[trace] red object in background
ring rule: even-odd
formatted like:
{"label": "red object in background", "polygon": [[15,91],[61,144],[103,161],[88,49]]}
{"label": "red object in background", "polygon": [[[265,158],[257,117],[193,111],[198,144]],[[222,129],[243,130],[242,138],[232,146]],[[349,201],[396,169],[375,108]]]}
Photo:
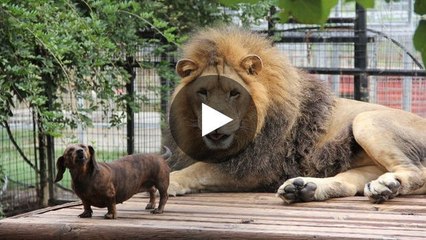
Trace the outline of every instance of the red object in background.
{"label": "red object in background", "polygon": [[[403,105],[403,77],[399,76],[383,76],[381,77],[377,77],[376,84],[376,103],[398,109],[402,109]],[[411,112],[418,114],[418,115],[426,117],[426,79],[422,77],[414,77],[410,80],[412,81],[411,92]],[[339,96],[348,98],[353,97],[354,93],[354,80],[353,76],[349,75],[340,75]]]}

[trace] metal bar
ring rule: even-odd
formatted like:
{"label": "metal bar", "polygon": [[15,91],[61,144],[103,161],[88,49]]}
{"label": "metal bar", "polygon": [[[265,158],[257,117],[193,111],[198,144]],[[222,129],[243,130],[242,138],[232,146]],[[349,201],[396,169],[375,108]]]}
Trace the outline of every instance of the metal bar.
{"label": "metal bar", "polygon": [[[354,67],[363,70],[367,69],[367,45],[366,22],[366,13],[364,8],[360,4],[356,3],[355,35],[356,39],[354,43]],[[368,89],[368,81],[367,76],[364,71],[360,73],[355,75],[354,78],[354,100],[368,101],[368,94],[366,90]]]}
{"label": "metal bar", "polygon": [[[329,24],[333,24],[354,23],[354,18],[350,18],[338,17],[336,18],[331,18],[327,19],[326,23]],[[295,19],[291,18],[285,23],[289,23],[298,24],[298,23]]]}
{"label": "metal bar", "polygon": [[299,67],[307,72],[314,74],[318,74],[339,75],[355,75],[365,73],[363,74],[374,76],[405,76],[422,77],[426,77],[426,70],[415,70],[393,69],[375,69],[343,68],[331,68],[311,67]]}
{"label": "metal bar", "polygon": [[[403,110],[411,112],[412,104],[412,93],[413,89],[412,78],[405,76],[404,75],[402,85],[403,90],[402,95],[402,108]],[[404,55],[404,66],[408,68],[409,68],[408,56],[405,53]]]}
{"label": "metal bar", "polygon": [[[353,43],[357,41],[359,39],[356,37],[347,36],[339,37],[335,37],[317,36],[319,37],[313,36],[315,37],[309,36],[284,36],[279,39],[280,40],[274,41],[275,45],[277,43]],[[367,37],[367,41],[370,42],[374,42],[376,38],[372,37]]]}
{"label": "metal bar", "polygon": [[[365,69],[355,68],[336,68],[314,67],[298,67],[298,68],[310,73],[315,74],[344,75],[352,75],[364,73],[368,75],[379,76],[411,76],[426,77],[426,71],[422,69],[415,70],[399,69],[385,69],[369,68]],[[142,63],[133,63],[131,66],[134,68],[139,68]],[[160,64],[160,62],[148,62],[154,66]],[[170,62],[171,67],[177,64],[174,62]]]}
{"label": "metal bar", "polygon": [[130,76],[130,80],[126,85],[126,89],[128,100],[126,104],[127,126],[127,152],[129,155],[134,153],[134,134],[135,126],[134,115],[134,111],[131,105],[132,104],[134,103],[135,95],[134,97],[135,92],[134,87],[136,75],[136,72],[133,66],[135,60],[131,57],[127,57],[127,62],[126,69]]}

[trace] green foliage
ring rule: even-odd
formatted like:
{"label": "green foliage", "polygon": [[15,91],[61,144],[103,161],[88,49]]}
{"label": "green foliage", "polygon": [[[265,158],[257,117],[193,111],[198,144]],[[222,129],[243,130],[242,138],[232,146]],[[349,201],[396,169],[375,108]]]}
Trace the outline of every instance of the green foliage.
{"label": "green foliage", "polygon": [[259,0],[220,0],[220,4],[221,2],[224,6],[231,7],[235,6],[237,4],[245,4],[243,3],[255,4],[259,2]]}
{"label": "green foliage", "polygon": [[[362,7],[367,8],[374,8],[375,5],[374,0],[345,0],[345,2],[355,2],[361,5]],[[392,0],[388,0],[390,1]]]}
{"label": "green foliage", "polygon": [[426,0],[416,0],[414,6],[414,12],[420,15],[426,15]]}
{"label": "green foliage", "polygon": [[[90,124],[86,115],[97,105],[104,105],[112,98],[118,106],[124,105],[115,98],[114,90],[124,87],[127,72],[123,68],[114,65],[123,52],[131,54],[136,51],[136,44],[143,43],[136,35],[136,29],[142,26],[130,16],[121,11],[134,11],[137,6],[133,2],[119,3],[112,4],[107,1],[92,1],[90,5],[80,5],[68,0],[52,1],[26,1],[2,2],[0,10],[0,18],[2,23],[0,27],[0,86],[2,90],[0,94],[2,112],[9,112],[7,116],[2,114],[1,120],[6,120],[13,106],[13,97],[25,103],[36,111],[43,124],[45,134],[57,135],[60,129],[66,125],[75,126],[78,121]],[[89,107],[79,106],[73,102],[64,106],[64,97],[84,99]],[[47,102],[49,93],[56,100],[49,106]],[[97,98],[93,100],[91,91],[96,90]],[[70,112],[67,116],[62,110]]]}
{"label": "green foliage", "polygon": [[414,6],[414,12],[421,16],[422,16],[422,20],[420,20],[416,30],[413,37],[413,42],[415,49],[421,53],[422,58],[424,66],[426,66],[426,0],[416,0]]}
{"label": "green foliage", "polygon": [[264,19],[266,15],[267,16],[270,9],[273,4],[274,0],[265,0],[259,2],[255,4],[239,4],[238,6],[241,11],[240,12],[239,16],[238,16],[244,26],[248,27],[250,24],[257,23],[259,19]]}
{"label": "green foliage", "polygon": [[[290,17],[294,18],[298,21],[302,23],[311,24],[324,24],[330,14],[331,9],[337,5],[338,0],[276,0],[274,1],[267,1],[270,6],[275,5],[281,9],[279,13],[279,17],[282,22],[287,22]],[[245,4],[254,5],[264,4],[266,1],[253,0],[221,0],[219,1],[228,7]],[[357,2],[365,8],[374,8],[374,0],[343,0],[346,2]]]}
{"label": "green foliage", "polygon": [[265,0],[261,1],[255,0],[219,0],[219,2],[231,10],[236,10],[236,15],[242,22],[243,26],[247,27],[251,24],[256,23],[259,19],[263,19],[267,16],[269,11],[272,6],[276,3],[275,0]]}
{"label": "green foliage", "polygon": [[414,34],[413,39],[414,46],[422,55],[423,63],[426,64],[426,20],[421,20]]}
{"label": "green foliage", "polygon": [[330,13],[331,8],[335,6],[338,2],[338,0],[308,0],[304,1],[292,0],[278,0],[278,6],[282,9],[280,15],[281,18],[284,22],[288,20],[288,17],[292,16],[300,22],[309,24],[320,23],[324,23],[327,19]]}
{"label": "green foliage", "polygon": [[[200,26],[206,26],[215,22],[229,20],[217,1],[197,0],[155,0],[142,1],[134,0],[125,1],[99,0],[80,1],[76,0],[0,0],[0,90],[0,125],[10,117],[17,101],[25,104],[34,110],[42,123],[44,133],[57,136],[64,127],[76,127],[78,122],[88,126],[92,125],[89,113],[102,109],[106,112],[113,113],[111,125],[122,123],[122,110],[128,104],[136,108],[136,104],[129,103],[130,99],[117,94],[117,90],[124,89],[128,78],[128,74],[123,64],[128,56],[133,56],[141,49],[147,46],[155,48],[154,54],[160,55],[173,53],[179,44],[186,40],[189,32]],[[163,69],[161,73],[169,77],[174,70],[169,65],[168,69]],[[54,102],[47,102],[50,96]]]}

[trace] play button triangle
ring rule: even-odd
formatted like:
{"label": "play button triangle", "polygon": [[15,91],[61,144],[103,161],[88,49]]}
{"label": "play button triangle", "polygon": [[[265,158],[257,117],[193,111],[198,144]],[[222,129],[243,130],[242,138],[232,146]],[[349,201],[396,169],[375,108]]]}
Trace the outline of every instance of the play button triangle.
{"label": "play button triangle", "polygon": [[[169,125],[172,138],[165,142],[176,151],[179,147],[184,154],[176,155],[176,161],[186,161],[186,156],[196,161],[216,163],[229,160],[232,155],[248,146],[255,138],[257,129],[257,115],[256,106],[249,92],[239,82],[221,75],[204,75],[196,78],[189,84],[178,89],[172,100],[169,115]],[[217,92],[219,94],[226,89],[237,90],[240,94],[234,98],[229,94],[230,100],[217,101],[220,99],[212,97],[215,95],[210,95],[211,98],[202,98],[198,95],[189,95],[187,94],[197,92],[204,87],[207,87],[211,93]],[[236,100],[239,104],[238,112],[235,112],[231,98]],[[230,128],[222,129],[226,127]]]}
{"label": "play button triangle", "polygon": [[212,108],[207,105],[203,103],[202,104],[202,136],[204,136],[215,130],[228,123],[232,121],[233,119]]}

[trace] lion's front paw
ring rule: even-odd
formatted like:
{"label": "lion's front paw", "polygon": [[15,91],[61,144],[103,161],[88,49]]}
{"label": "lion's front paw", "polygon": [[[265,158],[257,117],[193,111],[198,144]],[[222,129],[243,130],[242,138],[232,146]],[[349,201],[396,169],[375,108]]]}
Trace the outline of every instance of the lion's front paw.
{"label": "lion's front paw", "polygon": [[401,184],[400,183],[395,177],[392,173],[386,173],[381,176],[377,179],[366,184],[364,188],[364,195],[368,197],[373,203],[381,203],[389,199],[391,199],[398,195]]}
{"label": "lion's front paw", "polygon": [[170,183],[167,191],[169,196],[179,196],[183,195],[187,193],[190,193],[190,189],[184,187],[178,183],[173,181],[170,182]]}
{"label": "lion's front paw", "polygon": [[288,180],[278,189],[277,194],[278,196],[284,200],[284,202],[288,204],[296,202],[306,202],[315,200],[315,197],[314,197],[317,186],[315,183],[311,182],[305,182],[303,178],[294,178]]}

